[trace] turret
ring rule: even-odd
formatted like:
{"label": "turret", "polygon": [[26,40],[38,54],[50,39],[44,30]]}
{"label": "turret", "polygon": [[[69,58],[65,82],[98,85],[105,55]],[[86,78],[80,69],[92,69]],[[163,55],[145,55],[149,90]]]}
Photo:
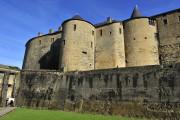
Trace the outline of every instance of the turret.
{"label": "turret", "polygon": [[129,67],[136,66],[155,65],[159,64],[158,44],[158,42],[155,36],[157,32],[157,28],[154,20],[151,20],[150,18],[142,16],[137,6],[134,9],[130,19],[124,21],[124,30],[125,42],[126,66]]}
{"label": "turret", "polygon": [[89,22],[85,20],[78,15],[77,15],[63,22],[62,27],[63,34],[62,39],[63,40],[61,45],[62,45],[63,50],[62,51],[62,58],[60,58],[60,68],[64,70],[65,71],[74,71],[93,70],[94,68],[94,51],[95,27]]}

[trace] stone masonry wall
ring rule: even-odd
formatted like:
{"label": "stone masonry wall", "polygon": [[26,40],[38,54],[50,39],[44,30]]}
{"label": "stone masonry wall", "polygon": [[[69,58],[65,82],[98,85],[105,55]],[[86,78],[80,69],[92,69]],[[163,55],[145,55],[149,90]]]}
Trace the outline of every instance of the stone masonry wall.
{"label": "stone masonry wall", "polygon": [[[17,98],[17,106],[39,107],[43,107],[47,108],[75,111],[80,111],[93,112],[113,114],[129,115],[135,114],[140,116],[145,114],[147,109],[157,110],[152,107],[152,103],[180,103],[180,64],[173,64],[175,65],[159,66],[151,66],[114,69],[101,70],[81,72],[76,72],[62,73],[55,71],[21,71],[21,81],[20,87]],[[144,107],[145,103],[149,103],[150,106]],[[158,109],[160,107],[155,107]],[[149,113],[146,114],[149,115]]]}
{"label": "stone masonry wall", "polygon": [[169,64],[176,63],[180,61],[180,51],[179,53],[180,47],[180,12],[178,11],[170,14],[159,16],[158,16],[155,18],[157,22],[158,27],[159,41],[159,48],[161,64]]}

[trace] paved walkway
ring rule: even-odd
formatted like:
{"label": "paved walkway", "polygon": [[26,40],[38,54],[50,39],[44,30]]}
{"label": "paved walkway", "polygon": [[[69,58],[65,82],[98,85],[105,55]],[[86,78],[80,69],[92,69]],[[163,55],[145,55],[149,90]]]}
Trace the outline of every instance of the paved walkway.
{"label": "paved walkway", "polygon": [[0,117],[14,110],[15,109],[17,108],[15,107],[2,107],[4,108],[0,108]]}

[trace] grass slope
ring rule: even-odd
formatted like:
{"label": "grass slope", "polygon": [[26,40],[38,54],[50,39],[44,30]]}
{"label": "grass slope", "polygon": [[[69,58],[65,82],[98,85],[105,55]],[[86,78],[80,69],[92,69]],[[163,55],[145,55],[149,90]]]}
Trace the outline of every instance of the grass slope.
{"label": "grass slope", "polygon": [[72,112],[53,111],[47,110],[37,110],[21,108],[17,108],[16,110],[0,118],[0,120],[139,120],[137,119],[127,118],[123,117],[113,116],[94,115],[90,114],[84,114]]}

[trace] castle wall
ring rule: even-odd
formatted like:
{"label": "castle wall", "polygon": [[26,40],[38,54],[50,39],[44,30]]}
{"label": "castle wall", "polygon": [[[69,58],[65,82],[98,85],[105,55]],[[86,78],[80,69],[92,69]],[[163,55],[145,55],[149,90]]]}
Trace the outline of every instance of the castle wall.
{"label": "castle wall", "polygon": [[59,54],[58,52],[60,48],[59,47],[59,42],[61,37],[61,33],[56,33],[58,34],[54,34],[41,36],[34,38],[27,43],[26,45],[26,49],[23,66],[23,69],[31,69],[35,70],[44,69],[58,69],[59,59]]}
{"label": "castle wall", "polygon": [[137,66],[154,65],[158,65],[159,63],[158,43],[157,38],[156,40],[155,36],[157,32],[155,24],[155,22],[151,20],[151,21],[147,18],[138,18],[136,19],[128,20],[124,22],[124,29],[125,45],[126,63],[126,67]]}
{"label": "castle wall", "polygon": [[[121,112],[120,108],[121,108],[124,102],[131,102],[142,103],[146,102],[150,103],[163,102],[180,102],[180,96],[179,98],[180,90],[180,64],[172,64],[174,65],[160,66],[157,65],[155,66],[137,67],[101,70],[90,71],[84,72],[76,72],[62,73],[55,71],[21,71],[21,78],[20,87],[17,99],[18,106],[43,107],[66,110],[78,110],[96,112],[103,110],[106,110],[107,105],[111,108],[111,112],[115,112],[116,109],[117,114]],[[131,112],[131,107],[129,109]],[[142,108],[138,108],[139,110]]]}
{"label": "castle wall", "polygon": [[64,71],[74,71],[78,70],[81,71],[86,70],[90,70],[94,69],[94,50],[95,32],[95,28],[89,23],[85,21],[77,20],[72,20],[65,22],[63,25],[63,34],[62,38],[64,43],[63,44],[63,50],[62,63],[59,67],[64,69]]}
{"label": "castle wall", "polygon": [[108,25],[99,27],[96,30],[96,35],[95,52],[95,69],[103,69],[110,68],[123,67],[127,66],[125,64],[125,55],[124,40],[123,27],[122,23],[113,23]]}
{"label": "castle wall", "polygon": [[1,93],[3,88],[3,83],[4,73],[0,73],[0,97],[2,97]]}
{"label": "castle wall", "polygon": [[[163,64],[167,64],[180,62],[180,29],[180,12],[177,11],[177,12],[170,13],[165,15],[156,16],[155,18],[157,21],[159,37],[159,44],[160,55],[161,63]],[[167,24],[166,22],[167,20]]]}

